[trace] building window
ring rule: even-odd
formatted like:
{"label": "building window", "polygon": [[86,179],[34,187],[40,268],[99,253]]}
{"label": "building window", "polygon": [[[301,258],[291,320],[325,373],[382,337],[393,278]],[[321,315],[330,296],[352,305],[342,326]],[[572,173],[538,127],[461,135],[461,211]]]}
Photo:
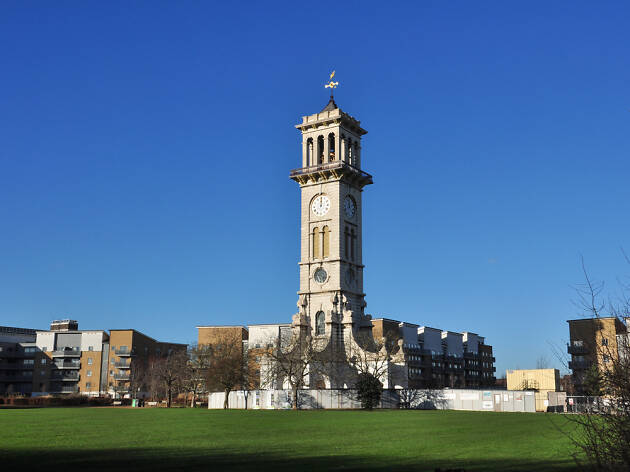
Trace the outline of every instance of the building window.
{"label": "building window", "polygon": [[89,370],[87,372],[87,377],[91,377],[92,376],[92,372],[93,371]]}
{"label": "building window", "polygon": [[318,227],[314,227],[313,230],[312,236],[313,240],[312,242],[313,248],[313,258],[316,259],[320,258],[320,232]]}
{"label": "building window", "polygon": [[325,315],[323,311],[319,311],[316,315],[315,321],[316,327],[316,335],[321,335],[325,334]]}
{"label": "building window", "polygon": [[93,361],[93,359],[92,358],[88,358],[87,360],[87,364],[90,365],[92,365]]}
{"label": "building window", "polygon": [[93,349],[94,351],[93,346],[89,346],[88,349],[89,351],[93,351]]}
{"label": "building window", "polygon": [[604,363],[608,363],[610,360],[609,356],[605,355],[603,355],[603,361]]}
{"label": "building window", "polygon": [[582,347],[583,345],[583,340],[574,340],[573,342],[573,346],[578,347]]}
{"label": "building window", "polygon": [[47,351],[47,347],[45,345],[43,348],[42,346],[42,351],[45,352]]}
{"label": "building window", "polygon": [[604,346],[608,346],[608,339],[606,338],[602,338],[602,345]]}
{"label": "building window", "polygon": [[41,364],[44,365],[48,362],[47,361],[45,357],[41,359]]}
{"label": "building window", "polygon": [[91,389],[91,384],[90,382],[86,382],[86,388],[87,390]]}
{"label": "building window", "polygon": [[322,246],[323,250],[323,254],[322,257],[324,258],[328,258],[329,256],[329,239],[330,231],[328,226],[324,226],[322,230],[323,234],[323,242]]}
{"label": "building window", "polygon": [[23,362],[24,365],[34,365],[34,359],[24,359]]}

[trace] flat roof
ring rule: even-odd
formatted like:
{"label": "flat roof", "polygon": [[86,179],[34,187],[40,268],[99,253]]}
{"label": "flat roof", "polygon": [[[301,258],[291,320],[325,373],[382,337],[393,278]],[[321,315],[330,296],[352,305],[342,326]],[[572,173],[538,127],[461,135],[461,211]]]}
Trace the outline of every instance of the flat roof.
{"label": "flat roof", "polygon": [[566,320],[567,322],[586,321],[606,320],[611,319],[616,319],[620,321],[620,322],[623,321],[619,318],[614,316],[601,316],[599,317],[587,317],[578,319],[574,319]]}
{"label": "flat roof", "polygon": [[246,326],[272,326],[287,325],[287,326],[292,324],[290,323],[259,323],[255,324],[249,324]]}
{"label": "flat roof", "polygon": [[247,330],[247,326],[243,325],[206,325],[202,326],[196,326],[196,329],[209,328],[242,328]]}

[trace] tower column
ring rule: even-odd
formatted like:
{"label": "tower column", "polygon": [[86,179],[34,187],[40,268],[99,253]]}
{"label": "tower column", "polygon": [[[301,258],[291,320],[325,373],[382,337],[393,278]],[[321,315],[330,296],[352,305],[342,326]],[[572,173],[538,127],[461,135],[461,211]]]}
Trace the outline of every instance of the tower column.
{"label": "tower column", "polygon": [[323,162],[324,164],[329,162],[330,157],[329,152],[330,154],[329,143],[329,135],[325,133],[324,138],[324,157]]}

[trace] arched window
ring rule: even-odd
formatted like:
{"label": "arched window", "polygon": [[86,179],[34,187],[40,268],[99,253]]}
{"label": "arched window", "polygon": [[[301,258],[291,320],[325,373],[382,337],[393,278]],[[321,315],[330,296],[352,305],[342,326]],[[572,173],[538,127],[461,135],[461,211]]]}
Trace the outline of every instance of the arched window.
{"label": "arched window", "polygon": [[313,141],[312,137],[307,139],[306,154],[306,165],[307,167],[313,165],[314,165],[313,158]]}
{"label": "arched window", "polygon": [[315,259],[320,258],[320,232],[318,227],[314,227],[316,228],[313,228],[312,240],[313,250],[313,258]]}
{"label": "arched window", "polygon": [[322,230],[323,235],[322,252],[322,257],[325,258],[329,257],[329,237],[330,231],[328,226],[324,226]]}
{"label": "arched window", "polygon": [[318,157],[317,164],[323,164],[324,162],[324,137],[320,135],[317,139],[317,155]]}
{"label": "arched window", "polygon": [[344,239],[345,257],[347,259],[349,259],[350,241],[350,236],[349,232],[348,227],[345,227],[344,233],[345,237]]}
{"label": "arched window", "polygon": [[331,162],[335,161],[335,136],[333,132],[328,135],[329,153],[328,159],[330,163]]}
{"label": "arched window", "polygon": [[347,142],[347,146],[348,151],[347,158],[348,162],[350,165],[354,165],[353,158],[353,143],[351,139],[348,139]]}
{"label": "arched window", "polygon": [[351,251],[350,249],[351,256],[351,260],[354,261],[355,259],[355,246],[356,234],[354,228],[351,231]]}
{"label": "arched window", "polygon": [[318,311],[315,318],[315,327],[316,335],[321,335],[325,334],[325,315],[323,311]]}

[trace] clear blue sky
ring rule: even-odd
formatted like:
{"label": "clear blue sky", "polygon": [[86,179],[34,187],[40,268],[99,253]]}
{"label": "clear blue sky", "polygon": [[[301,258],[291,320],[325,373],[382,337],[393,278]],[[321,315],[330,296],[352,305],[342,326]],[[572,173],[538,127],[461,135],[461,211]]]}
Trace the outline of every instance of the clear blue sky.
{"label": "clear blue sky", "polygon": [[562,344],[568,337],[566,319],[577,317],[573,287],[582,281],[580,254],[584,257],[593,277],[611,282],[628,273],[619,248],[629,248],[630,162],[630,5],[626,2],[286,2],[4,2],[0,10],[0,325],[46,328],[53,318],[74,317],[84,329],[136,328],[158,339],[193,342],[198,324],[240,324],[288,321],[296,309],[298,283],[299,189],[287,173],[300,165],[301,140],[294,124],[325,106],[328,93],[323,87],[331,68],[338,72],[337,103],[370,131],[363,141],[363,165],[376,182],[364,191],[364,258],[368,313],[451,330],[479,332],[495,347],[498,376],[507,368],[531,368],[542,355],[558,367],[548,343]]}

